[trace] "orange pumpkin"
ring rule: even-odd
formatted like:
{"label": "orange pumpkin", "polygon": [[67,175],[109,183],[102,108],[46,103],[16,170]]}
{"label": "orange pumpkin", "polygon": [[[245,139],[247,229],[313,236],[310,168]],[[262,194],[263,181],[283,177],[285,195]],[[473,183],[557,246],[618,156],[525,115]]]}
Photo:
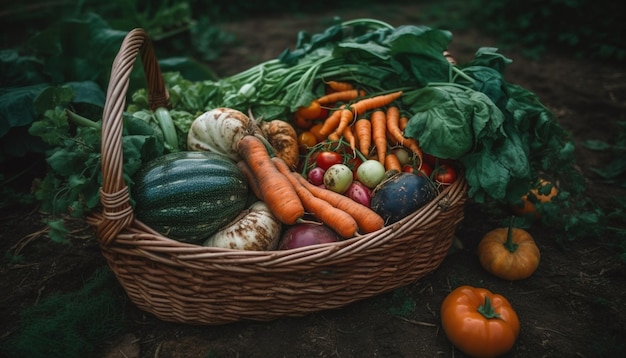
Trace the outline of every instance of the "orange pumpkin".
{"label": "orange pumpkin", "polygon": [[[517,216],[524,216],[530,214],[534,215],[538,220],[541,216],[537,210],[535,203],[548,203],[559,194],[556,185],[545,179],[540,179],[537,187],[531,189],[528,194],[523,195],[519,204],[512,205],[511,209]],[[548,193],[544,192],[549,189]]]}
{"label": "orange pumpkin", "polygon": [[531,235],[526,231],[519,228],[515,228],[511,225],[506,228],[497,228],[487,233],[481,240],[478,246],[477,250],[480,263],[485,270],[498,277],[508,280],[519,280],[527,278],[535,272],[540,262],[540,251]]}

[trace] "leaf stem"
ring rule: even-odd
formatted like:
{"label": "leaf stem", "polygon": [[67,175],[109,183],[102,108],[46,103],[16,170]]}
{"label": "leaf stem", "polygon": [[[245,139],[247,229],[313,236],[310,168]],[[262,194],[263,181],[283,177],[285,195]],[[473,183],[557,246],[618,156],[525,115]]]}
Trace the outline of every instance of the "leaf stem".
{"label": "leaf stem", "polygon": [[81,116],[74,112],[68,109],[66,109],[66,116],[67,114],[69,120],[75,124],[82,127],[89,127],[100,130],[101,129],[101,125],[99,122],[95,122],[85,117]]}

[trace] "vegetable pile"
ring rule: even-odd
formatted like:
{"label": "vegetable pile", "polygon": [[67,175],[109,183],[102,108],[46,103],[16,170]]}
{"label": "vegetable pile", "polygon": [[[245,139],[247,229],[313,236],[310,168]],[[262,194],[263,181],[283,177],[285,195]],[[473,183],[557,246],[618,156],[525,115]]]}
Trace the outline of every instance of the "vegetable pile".
{"label": "vegetable pile", "polygon": [[[136,173],[141,166],[166,154],[189,150],[206,150],[222,154],[236,164],[257,199],[264,202],[282,224],[294,225],[310,219],[324,222],[344,238],[376,230],[417,209],[433,197],[431,186],[439,191],[462,175],[469,185],[469,197],[479,203],[494,202],[512,208],[531,198],[535,185],[545,179],[559,188],[547,207],[578,189],[576,180],[560,181],[562,177],[576,178],[572,143],[551,112],[528,90],[505,81],[504,70],[511,60],[498,53],[496,48],[479,48],[473,60],[461,65],[446,51],[453,35],[448,31],[421,26],[407,25],[395,27],[374,19],[359,19],[335,24],[315,36],[300,31],[295,48],[286,50],[277,57],[227,78],[192,82],[175,73],[165,73],[164,77],[172,106],[151,111],[145,88],[132,93],[124,124],[124,175],[131,188],[135,188]],[[79,213],[97,206],[99,174],[98,131],[100,123],[57,108],[45,112],[44,119],[33,125],[30,132],[59,147],[50,152],[48,162],[59,170],[46,177],[39,188],[49,206],[59,212],[70,211]],[[383,183],[405,189],[405,184],[396,182],[401,173],[419,176],[421,185],[413,185],[414,192],[426,190],[427,194],[400,209],[411,208],[400,214],[373,209],[395,207],[388,203],[371,207],[372,202],[379,203]],[[69,119],[74,123],[65,129],[70,140],[61,141],[50,137],[47,129]],[[338,205],[344,213],[356,206],[361,213],[339,223]],[[71,197],[50,193],[50,187],[58,188],[63,181]],[[88,165],[90,170],[64,170],[67,160],[76,165]],[[90,178],[76,177],[75,172],[90,173]],[[543,215],[543,205],[537,201],[534,208]],[[357,218],[363,214],[377,220]]]}

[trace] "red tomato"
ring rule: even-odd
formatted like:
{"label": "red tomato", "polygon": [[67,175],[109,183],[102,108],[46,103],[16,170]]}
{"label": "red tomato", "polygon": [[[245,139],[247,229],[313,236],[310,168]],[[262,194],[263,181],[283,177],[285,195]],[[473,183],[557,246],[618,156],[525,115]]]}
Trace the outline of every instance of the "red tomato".
{"label": "red tomato", "polygon": [[417,171],[417,170],[413,165],[409,164],[405,164],[404,166],[403,164],[402,171],[405,172],[412,173],[416,173]]}
{"label": "red tomato", "polygon": [[456,169],[455,171],[454,167],[448,164],[441,164],[435,168],[433,173],[434,175],[434,180],[442,184],[451,184],[456,180],[457,176]]}
{"label": "red tomato", "polygon": [[315,161],[316,161],[316,166],[326,170],[331,166],[335,164],[343,164],[343,157],[339,153],[331,151],[323,151],[317,154]]}
{"label": "red tomato", "polygon": [[410,164],[405,164],[403,167],[403,172],[407,172],[425,176],[429,178],[432,172],[432,168],[431,165],[425,162],[423,162],[419,170],[414,165]]}
{"label": "red tomato", "polygon": [[432,173],[432,168],[431,164],[427,163],[428,162],[423,162],[420,168],[421,171],[425,176],[430,177]]}

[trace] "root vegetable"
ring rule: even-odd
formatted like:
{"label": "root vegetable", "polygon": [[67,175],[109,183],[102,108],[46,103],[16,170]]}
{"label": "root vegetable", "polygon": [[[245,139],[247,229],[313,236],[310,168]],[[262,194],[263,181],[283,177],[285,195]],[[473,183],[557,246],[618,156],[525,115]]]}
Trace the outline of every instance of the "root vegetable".
{"label": "root vegetable", "polygon": [[299,151],[298,136],[294,127],[286,121],[277,119],[270,121],[262,121],[259,126],[263,135],[275,150],[275,154],[286,162],[290,168],[294,169],[297,167],[299,160]]}
{"label": "root vegetable", "polygon": [[204,246],[208,246],[241,250],[246,250],[263,251],[276,249],[280,240],[282,225],[275,215],[271,212],[265,203],[261,201],[257,201],[248,208],[240,213],[238,217],[217,232],[204,242]]}

